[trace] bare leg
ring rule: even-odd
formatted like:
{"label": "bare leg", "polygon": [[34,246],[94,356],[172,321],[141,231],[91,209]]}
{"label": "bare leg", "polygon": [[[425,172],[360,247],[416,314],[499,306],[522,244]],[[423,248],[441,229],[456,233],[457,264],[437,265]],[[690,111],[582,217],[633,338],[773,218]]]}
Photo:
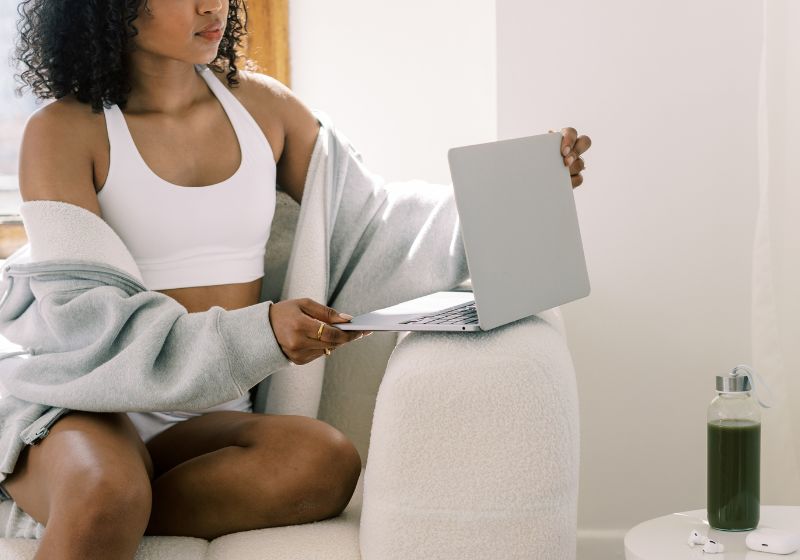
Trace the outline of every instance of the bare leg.
{"label": "bare leg", "polygon": [[13,472],[3,484],[20,508],[46,527],[34,560],[134,558],[149,517],[151,501],[150,479],[152,475],[152,463],[145,447],[127,416],[123,414],[104,414],[73,411],[56,421],[47,436],[38,444],[24,449]]}
{"label": "bare leg", "polygon": [[147,443],[155,468],[152,512],[146,534],[195,536],[210,539],[232,532],[315,521],[338,515],[347,505],[355,488],[361,468],[361,460],[354,446],[341,432],[321,421],[302,416],[270,415],[232,411],[219,411],[186,420],[166,430]]}

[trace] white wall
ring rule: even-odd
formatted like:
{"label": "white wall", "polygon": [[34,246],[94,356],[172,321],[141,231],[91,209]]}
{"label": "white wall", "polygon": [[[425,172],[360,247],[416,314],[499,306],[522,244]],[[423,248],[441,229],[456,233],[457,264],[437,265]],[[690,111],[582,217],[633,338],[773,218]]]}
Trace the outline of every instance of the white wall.
{"label": "white wall", "polygon": [[498,0],[498,115],[500,139],[569,124],[590,135],[595,144],[586,155],[585,183],[575,193],[593,292],[588,298],[562,306],[578,377],[582,432],[579,525],[583,558],[603,558],[587,539],[607,537],[620,552],[623,531],[649,518],[706,507],[706,407],[714,394],[714,376],[751,359],[750,334],[751,253],[757,198],[757,104],[761,27],[761,1],[627,0],[554,2]]}
{"label": "white wall", "polygon": [[496,136],[496,93],[494,0],[408,0],[392,3],[369,0],[338,0],[334,2],[291,0],[289,5],[292,90],[308,105],[326,112],[362,153],[369,168],[389,180],[418,178],[441,183],[450,183],[446,152],[453,145],[495,140]]}
{"label": "white wall", "polygon": [[590,297],[562,306],[578,377],[582,430],[579,518],[579,560],[622,558],[622,534],[645,519],[705,506],[705,410],[714,393],[714,376],[750,359],[750,267],[757,194],[756,110],[761,22],[761,1],[625,0],[556,2],[499,0],[379,2],[348,0],[333,3],[292,0],[289,7],[294,91],[309,104],[327,111],[365,156],[368,167],[390,179],[417,178],[449,183],[445,152],[450,146],[530,134],[571,125],[590,135],[595,143],[587,155],[586,183],[575,192],[593,292]]}

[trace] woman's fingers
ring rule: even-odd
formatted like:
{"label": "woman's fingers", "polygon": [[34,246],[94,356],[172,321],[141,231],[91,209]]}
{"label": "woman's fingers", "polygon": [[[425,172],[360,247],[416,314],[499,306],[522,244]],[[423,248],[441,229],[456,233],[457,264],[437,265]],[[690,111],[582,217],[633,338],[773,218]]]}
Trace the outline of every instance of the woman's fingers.
{"label": "woman's fingers", "polygon": [[320,344],[309,343],[309,346],[315,348],[321,348],[341,345],[356,339],[360,338],[364,335],[365,331],[344,331],[324,322],[309,318],[307,333],[308,338],[318,342]]}
{"label": "woman's fingers", "polygon": [[303,330],[306,334],[307,338],[321,342],[322,346],[311,343],[311,348],[340,345],[358,338],[362,335],[363,331],[345,331],[332,327],[331,324],[340,323],[349,321],[352,317],[348,315],[344,316],[339,314],[336,310],[308,298],[302,298],[299,302],[299,307],[306,317],[302,324]]}
{"label": "woman's fingers", "polygon": [[578,156],[569,167],[570,175],[576,175],[580,173],[585,167],[585,163],[583,159]]}
{"label": "woman's fingers", "polygon": [[321,338],[317,339],[316,334],[319,330],[319,326],[315,331],[315,336],[308,339],[305,344],[306,352],[312,353],[311,359],[324,355],[330,355],[334,350],[347,343],[358,339],[373,333],[370,331],[342,331],[332,326],[325,323],[318,323],[323,325],[322,330]]}
{"label": "woman's fingers", "polygon": [[573,147],[577,139],[578,135],[576,129],[571,127],[566,127],[561,130],[562,135],[561,152],[563,156],[567,156],[569,154],[573,151]]}
{"label": "woman's fingers", "polygon": [[332,308],[315,301],[310,298],[303,298],[298,301],[300,309],[306,314],[315,319],[323,321],[327,323],[344,322],[348,321],[353,317],[340,315],[336,310]]}
{"label": "woman's fingers", "polygon": [[588,150],[591,146],[591,138],[585,135],[580,135],[577,139],[573,147],[573,151],[578,155],[582,154]]}
{"label": "woman's fingers", "polygon": [[583,178],[581,174],[586,167],[584,160],[580,157],[582,153],[586,152],[591,146],[591,138],[585,135],[578,136],[576,129],[568,127],[561,130],[563,136],[562,143],[562,154],[564,158],[564,164],[568,166],[571,178],[572,187],[575,188],[579,186],[583,183]]}

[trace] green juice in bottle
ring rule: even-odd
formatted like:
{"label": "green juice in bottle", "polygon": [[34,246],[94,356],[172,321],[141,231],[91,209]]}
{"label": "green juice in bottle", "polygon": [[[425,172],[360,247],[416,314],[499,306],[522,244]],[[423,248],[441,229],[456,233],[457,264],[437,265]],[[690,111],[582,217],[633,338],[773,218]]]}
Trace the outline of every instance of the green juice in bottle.
{"label": "green juice in bottle", "polygon": [[760,462],[761,414],[759,403],[749,394],[752,388],[750,375],[737,375],[737,370],[747,366],[740,366],[733,370],[733,376],[717,376],[717,395],[708,406],[707,425],[707,511],[709,525],[714,529],[730,531],[746,531],[756,529],[759,523],[760,501]]}

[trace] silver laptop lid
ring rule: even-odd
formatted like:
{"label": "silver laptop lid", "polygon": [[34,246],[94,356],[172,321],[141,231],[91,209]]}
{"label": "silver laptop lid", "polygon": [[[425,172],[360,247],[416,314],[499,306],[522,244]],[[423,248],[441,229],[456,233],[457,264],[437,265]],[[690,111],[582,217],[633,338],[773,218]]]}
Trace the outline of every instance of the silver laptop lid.
{"label": "silver laptop lid", "polygon": [[455,197],[480,327],[486,330],[589,295],[590,287],[569,171],[560,153],[561,136],[558,132],[453,148],[447,151]]}

